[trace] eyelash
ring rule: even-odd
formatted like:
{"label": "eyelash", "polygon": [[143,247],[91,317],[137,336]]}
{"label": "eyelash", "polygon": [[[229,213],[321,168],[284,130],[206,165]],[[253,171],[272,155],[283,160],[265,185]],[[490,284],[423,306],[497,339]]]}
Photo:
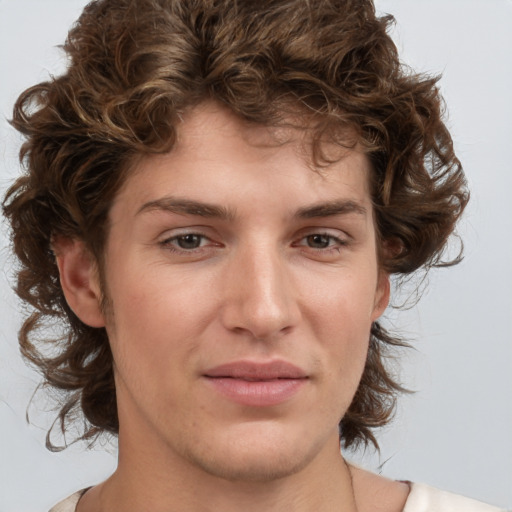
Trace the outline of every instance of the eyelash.
{"label": "eyelash", "polygon": [[[305,247],[312,250],[316,253],[321,253],[328,254],[333,252],[340,253],[341,247],[345,247],[350,243],[346,240],[340,238],[328,233],[322,232],[315,232],[310,234],[303,236],[296,242],[292,244],[295,247]],[[177,235],[166,239],[160,242],[160,245],[164,247],[171,252],[181,254],[196,254],[205,249],[204,242],[210,240],[206,235],[199,233],[191,232]],[[185,248],[177,246],[179,241],[188,237],[194,237],[199,239],[199,247]],[[328,245],[325,247],[312,247],[301,243],[301,242],[313,239],[315,237],[323,238]]]}
{"label": "eyelash", "polygon": [[200,239],[200,244],[205,241],[210,240],[207,236],[200,233],[191,232],[177,235],[166,239],[160,242],[160,245],[164,247],[168,250],[172,252],[182,254],[191,253],[195,253],[204,248],[201,244],[197,247],[186,249],[188,248],[179,247],[174,244],[176,242],[177,244],[180,239],[184,239],[187,237],[196,237]]}
{"label": "eyelash", "polygon": [[[327,233],[318,232],[307,235],[301,238],[300,241],[305,240],[311,239],[317,237],[326,239],[327,247],[313,247],[309,246],[307,247],[316,251],[320,251],[325,252],[334,250],[339,252],[341,246],[348,246],[348,241],[335,236],[331,234]],[[295,244],[300,246],[302,244]]]}

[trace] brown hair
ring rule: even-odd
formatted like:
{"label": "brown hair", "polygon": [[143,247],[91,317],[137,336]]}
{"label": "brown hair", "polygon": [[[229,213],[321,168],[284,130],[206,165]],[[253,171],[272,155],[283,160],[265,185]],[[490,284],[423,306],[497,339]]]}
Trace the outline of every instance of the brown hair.
{"label": "brown hair", "polygon": [[[400,64],[394,44],[387,33],[392,16],[377,17],[371,0],[99,0],[89,3],[63,45],[71,61],[65,74],[24,91],[15,105],[12,123],[26,138],[19,155],[27,170],[6,193],[3,210],[11,223],[14,250],[19,260],[17,294],[32,307],[19,335],[22,354],[43,372],[45,383],[66,393],[59,417],[64,432],[71,417],[81,409],[87,421],[82,438],[91,439],[103,431],[117,433],[118,424],[111,354],[105,330],[86,326],[70,310],[63,295],[51,243],[54,236],[83,239],[100,264],[108,229],[109,207],[136,155],[167,152],[173,148],[179,115],[208,97],[217,100],[248,121],[277,126],[287,111],[308,112],[306,125],[315,127],[314,144],[328,136],[334,143],[341,129],[351,127],[373,163],[373,195],[379,244],[394,248],[381,254],[381,265],[386,271],[402,275],[443,263],[443,251],[468,198],[461,166],[453,151],[451,138],[442,120],[442,103],[434,77],[414,74]],[[403,344],[376,323],[372,327],[369,351],[363,377],[350,408],[340,423],[340,437],[345,446],[376,441],[371,429],[388,423],[401,387],[385,364],[390,347]],[[47,326],[61,326],[51,335]]]}

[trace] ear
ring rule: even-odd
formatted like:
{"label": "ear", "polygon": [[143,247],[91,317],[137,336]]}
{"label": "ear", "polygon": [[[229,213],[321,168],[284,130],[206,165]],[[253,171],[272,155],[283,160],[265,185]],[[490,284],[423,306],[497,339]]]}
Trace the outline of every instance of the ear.
{"label": "ear", "polygon": [[55,240],[52,245],[56,258],[60,276],[60,283],[68,305],[81,321],[92,327],[105,327],[105,320],[101,308],[101,290],[95,261],[83,242],[79,240],[61,237]]}
{"label": "ear", "polygon": [[389,274],[385,272],[381,271],[379,273],[375,296],[374,305],[372,312],[371,317],[372,322],[376,321],[384,312],[387,307],[389,303],[390,297],[390,281]]}

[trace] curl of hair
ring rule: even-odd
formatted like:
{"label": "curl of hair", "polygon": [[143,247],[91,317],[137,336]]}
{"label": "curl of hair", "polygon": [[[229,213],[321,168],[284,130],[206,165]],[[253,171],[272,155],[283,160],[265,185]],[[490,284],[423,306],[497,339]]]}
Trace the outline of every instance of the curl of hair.
{"label": "curl of hair", "polygon": [[[64,47],[71,61],[65,74],[24,91],[15,105],[12,124],[27,138],[19,154],[26,171],[8,191],[2,207],[11,224],[13,248],[19,260],[17,293],[33,310],[19,334],[22,354],[42,372],[46,383],[69,394],[59,414],[63,430],[68,417],[81,409],[88,423],[82,438],[91,438],[103,431],[116,433],[118,428],[111,354],[105,330],[85,326],[68,307],[62,292],[51,242],[56,236],[82,239],[101,266],[108,226],[109,206],[137,156],[170,151],[175,141],[178,122],[183,113],[206,99],[216,100],[249,122],[278,125],[292,118],[303,119],[305,129],[314,127],[312,150],[316,160],[329,160],[321,151],[325,140],[343,145],[342,135],[350,127],[373,163],[372,190],[379,241],[381,266],[390,273],[409,274],[421,268],[456,263],[443,261],[443,250],[468,199],[462,168],[454,153],[451,137],[443,121],[442,102],[434,77],[414,74],[400,64],[395,47],[387,32],[392,16],[377,17],[371,0],[98,0],[90,3],[70,32]],[[372,327],[368,357],[361,382],[352,404],[340,424],[340,437],[345,446],[377,442],[371,430],[389,422],[401,387],[385,364],[388,348],[403,344],[377,324]],[[43,335],[39,330],[50,321],[66,326],[63,336]]]}

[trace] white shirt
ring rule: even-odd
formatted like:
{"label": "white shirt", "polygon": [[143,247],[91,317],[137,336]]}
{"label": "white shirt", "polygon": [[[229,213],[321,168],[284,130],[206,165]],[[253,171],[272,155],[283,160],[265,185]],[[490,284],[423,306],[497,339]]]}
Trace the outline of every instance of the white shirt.
{"label": "white shirt", "polygon": [[[476,500],[434,488],[424,484],[410,483],[411,489],[403,512],[506,512],[505,510],[481,502]],[[53,507],[49,512],[75,512],[76,506],[80,498],[84,491],[79,491]]]}

